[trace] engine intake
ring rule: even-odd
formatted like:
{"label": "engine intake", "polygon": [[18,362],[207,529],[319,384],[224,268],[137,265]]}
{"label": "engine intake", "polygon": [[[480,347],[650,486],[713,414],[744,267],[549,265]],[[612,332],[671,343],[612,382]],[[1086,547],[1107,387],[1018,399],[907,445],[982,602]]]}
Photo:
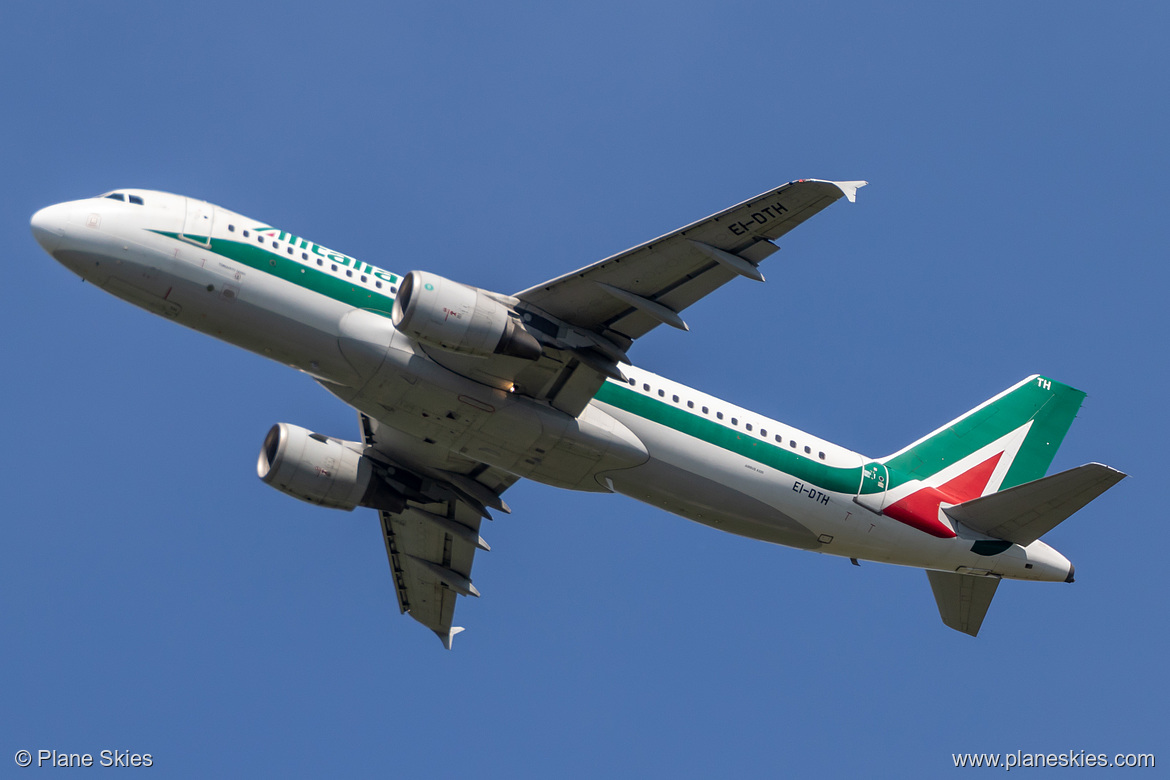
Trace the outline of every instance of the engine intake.
{"label": "engine intake", "polygon": [[287,423],[279,423],[270,428],[258,458],[257,473],[264,482],[289,495],[309,503],[350,511],[359,505],[398,512],[406,506],[403,497],[387,485],[375,472],[373,462],[361,453],[360,443],[340,441]]}
{"label": "engine intake", "polygon": [[400,287],[393,306],[392,321],[396,328],[414,340],[448,351],[484,357],[496,354],[535,360],[543,354],[540,344],[512,315],[509,308],[484,290],[455,282],[431,273],[416,270],[407,274]]}

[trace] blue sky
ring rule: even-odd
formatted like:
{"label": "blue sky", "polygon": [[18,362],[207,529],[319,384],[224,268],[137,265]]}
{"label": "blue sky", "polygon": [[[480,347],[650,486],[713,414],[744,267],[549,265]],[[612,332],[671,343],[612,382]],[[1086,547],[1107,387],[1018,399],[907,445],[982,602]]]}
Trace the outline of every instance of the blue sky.
{"label": "blue sky", "polygon": [[[1164,462],[1167,369],[1166,30],[1170,14],[1157,4],[801,4],[758,3],[414,4],[89,4],[48,2],[8,8],[5,18],[0,217],[11,273],[0,292],[5,361],[0,654],[0,767],[19,749],[151,752],[156,775],[557,776],[867,775],[936,777],[950,770],[952,752],[1152,752],[1167,762]],[[819,556],[721,534],[621,497],[574,494],[523,482],[506,494],[513,511],[483,530],[494,550],[476,560],[477,600],[460,600],[455,652],[398,612],[375,516],[315,509],[271,490],[255,478],[254,459],[273,421],[356,438],[355,414],[302,375],[137,310],[79,281],[38,249],[27,222],[38,207],[130,185],[206,198],[398,273],[417,268],[510,293],[626,248],[794,178],[869,179],[854,205],[841,202],[783,239],[761,285],[739,280],[687,311],[690,334],[659,328],[631,350],[639,365],[874,456],[891,452],[1031,373],[1044,373],[1090,393],[1052,469],[1100,460],[1134,475],[1045,538],[1077,564],[1075,586],[1004,582],[977,640],[942,627],[922,572]]]}

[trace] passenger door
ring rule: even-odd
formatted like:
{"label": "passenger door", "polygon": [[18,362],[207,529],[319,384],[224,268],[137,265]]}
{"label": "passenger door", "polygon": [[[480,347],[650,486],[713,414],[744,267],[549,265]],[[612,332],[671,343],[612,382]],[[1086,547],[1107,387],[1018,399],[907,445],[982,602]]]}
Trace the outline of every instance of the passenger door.
{"label": "passenger door", "polygon": [[214,206],[209,203],[186,197],[186,211],[183,230],[180,237],[195,244],[206,247],[210,246],[210,238],[212,234],[214,214]]}

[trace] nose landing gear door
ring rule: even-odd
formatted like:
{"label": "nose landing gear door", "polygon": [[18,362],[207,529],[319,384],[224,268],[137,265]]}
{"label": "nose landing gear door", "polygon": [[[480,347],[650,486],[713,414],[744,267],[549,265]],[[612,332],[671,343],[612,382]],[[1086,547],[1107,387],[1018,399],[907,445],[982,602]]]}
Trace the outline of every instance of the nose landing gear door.
{"label": "nose landing gear door", "polygon": [[886,491],[888,486],[888,470],[882,463],[871,462],[863,466],[863,473],[858,494],[855,499],[857,503],[875,512],[881,512],[885,502]]}
{"label": "nose landing gear door", "polygon": [[214,207],[209,203],[191,198],[187,198],[184,225],[180,238],[203,247],[209,247],[213,224],[214,214]]}

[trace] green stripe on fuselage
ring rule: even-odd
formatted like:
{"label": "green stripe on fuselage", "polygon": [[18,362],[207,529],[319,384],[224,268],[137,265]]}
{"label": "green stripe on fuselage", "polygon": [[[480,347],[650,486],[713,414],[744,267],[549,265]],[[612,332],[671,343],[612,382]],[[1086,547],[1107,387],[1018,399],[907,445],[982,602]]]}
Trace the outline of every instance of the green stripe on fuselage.
{"label": "green stripe on fuselage", "polygon": [[[245,266],[271,275],[354,307],[389,316],[393,306],[393,297],[361,286],[311,265],[252,244],[224,239],[212,238],[209,247],[200,247]],[[181,241],[179,234],[166,231],[151,231],[161,235]]]}
{"label": "green stripe on fuselage", "polygon": [[855,494],[861,481],[861,467],[841,468],[812,460],[788,449],[752,435],[738,432],[696,414],[644,395],[621,384],[605,382],[594,399],[625,411],[785,473],[821,489],[840,493]]}

